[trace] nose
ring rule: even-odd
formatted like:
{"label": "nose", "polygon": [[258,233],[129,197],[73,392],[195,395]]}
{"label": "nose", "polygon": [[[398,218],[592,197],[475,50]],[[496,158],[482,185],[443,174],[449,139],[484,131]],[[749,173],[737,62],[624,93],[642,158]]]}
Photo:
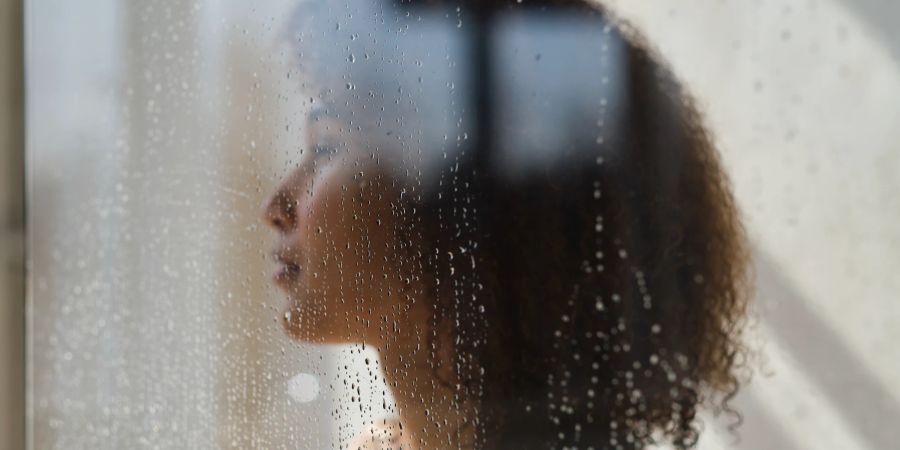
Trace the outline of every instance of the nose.
{"label": "nose", "polygon": [[291,191],[282,187],[276,191],[266,205],[263,214],[263,219],[271,226],[281,233],[288,233],[296,227],[297,221],[297,202],[295,197]]}

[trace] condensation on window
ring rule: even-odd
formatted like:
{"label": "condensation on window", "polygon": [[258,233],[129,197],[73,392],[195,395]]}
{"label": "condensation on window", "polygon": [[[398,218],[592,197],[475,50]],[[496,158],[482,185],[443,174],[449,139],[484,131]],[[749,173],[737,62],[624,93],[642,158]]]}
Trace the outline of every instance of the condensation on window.
{"label": "condensation on window", "polygon": [[900,9],[865,1],[729,3],[705,0],[692,4],[532,0],[471,2],[396,0],[281,0],[253,3],[178,0],[79,4],[42,0],[28,3],[28,437],[31,448],[505,449],[510,448],[890,448],[900,437],[892,425],[900,415],[900,366],[891,355],[898,315],[891,269],[897,265],[897,135],[900,38],[887,20]]}

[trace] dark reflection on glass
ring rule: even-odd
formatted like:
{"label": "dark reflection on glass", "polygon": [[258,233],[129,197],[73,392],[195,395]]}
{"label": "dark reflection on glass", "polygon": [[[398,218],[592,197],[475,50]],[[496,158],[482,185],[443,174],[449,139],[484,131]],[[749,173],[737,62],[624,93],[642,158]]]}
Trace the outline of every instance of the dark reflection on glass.
{"label": "dark reflection on glass", "polygon": [[638,35],[625,32],[601,11],[580,2],[500,2],[417,4],[345,0],[303,2],[291,26],[290,38],[319,109],[311,118],[302,162],[275,192],[264,213],[281,238],[273,256],[281,263],[274,280],[288,293],[283,322],[293,338],[322,343],[362,342],[377,349],[385,379],[400,410],[351,442],[351,448],[640,448],[658,441],[671,441],[677,448],[691,447],[699,435],[696,413],[704,402],[721,409],[736,391],[745,351],[739,339],[746,306],[745,279],[746,249],[734,203],[716,152],[689,96]]}

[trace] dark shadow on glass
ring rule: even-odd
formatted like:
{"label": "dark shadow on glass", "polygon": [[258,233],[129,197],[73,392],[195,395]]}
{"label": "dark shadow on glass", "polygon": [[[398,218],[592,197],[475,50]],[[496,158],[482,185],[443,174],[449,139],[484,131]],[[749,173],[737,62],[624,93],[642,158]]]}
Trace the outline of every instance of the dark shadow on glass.
{"label": "dark shadow on glass", "polygon": [[[900,35],[896,32],[897,24],[900,19],[900,3],[892,1],[878,0],[844,0],[842,3],[845,7],[854,12],[869,24],[888,49],[896,62],[900,63]],[[846,30],[838,29],[838,39],[846,39]]]}
{"label": "dark shadow on glass", "polygon": [[826,395],[826,400],[834,406],[834,411],[872,448],[881,449],[894,448],[900,440],[900,429],[886,425],[892,421],[900,421],[900,404],[888,388],[867,368],[869,364],[843,342],[838,331],[825,323],[809,305],[813,303],[805,298],[780,274],[784,271],[769,256],[755,249],[759,306],[764,320],[772,329],[776,337],[797,361],[804,372]]}

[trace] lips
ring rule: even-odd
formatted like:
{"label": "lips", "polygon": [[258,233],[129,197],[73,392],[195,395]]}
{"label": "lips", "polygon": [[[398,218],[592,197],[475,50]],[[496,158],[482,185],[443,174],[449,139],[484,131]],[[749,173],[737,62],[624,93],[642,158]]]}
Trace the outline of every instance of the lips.
{"label": "lips", "polygon": [[292,284],[298,280],[302,271],[300,265],[292,263],[282,263],[273,277],[274,281],[279,285]]}
{"label": "lips", "polygon": [[292,258],[299,252],[295,249],[284,250],[273,252],[274,259],[280,264],[273,277],[274,282],[282,287],[286,287],[298,281],[302,273],[302,267],[296,258]]}

